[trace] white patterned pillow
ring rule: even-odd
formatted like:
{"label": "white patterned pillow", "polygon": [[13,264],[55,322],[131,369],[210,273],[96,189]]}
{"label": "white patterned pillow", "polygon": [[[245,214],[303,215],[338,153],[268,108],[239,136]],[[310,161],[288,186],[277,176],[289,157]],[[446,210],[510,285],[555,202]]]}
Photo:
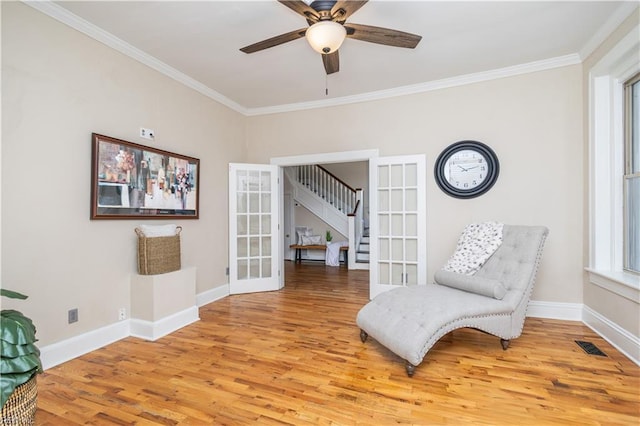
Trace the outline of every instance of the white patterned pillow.
{"label": "white patterned pillow", "polygon": [[306,236],[303,235],[301,238],[302,238],[302,244],[303,246],[310,245],[318,245],[322,244],[322,237],[318,235]]}
{"label": "white patterned pillow", "polygon": [[454,253],[443,268],[444,270],[461,274],[471,275],[475,274],[502,243],[502,238],[503,224],[495,222],[483,222],[485,223],[471,224],[466,227],[458,241],[456,249]]}
{"label": "white patterned pillow", "polygon": [[296,227],[296,235],[297,239],[296,240],[296,244],[301,245],[303,245],[302,237],[304,236],[308,237],[312,235],[313,231],[313,229],[312,228],[304,227]]}

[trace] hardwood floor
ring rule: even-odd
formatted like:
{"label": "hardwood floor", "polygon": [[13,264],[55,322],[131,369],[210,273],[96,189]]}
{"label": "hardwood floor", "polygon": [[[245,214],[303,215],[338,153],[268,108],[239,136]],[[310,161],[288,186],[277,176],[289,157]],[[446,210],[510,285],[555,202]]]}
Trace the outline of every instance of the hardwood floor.
{"label": "hardwood floor", "polygon": [[[637,425],[640,421],[640,369],[582,323],[528,318],[522,335],[504,352],[498,338],[473,330],[455,330],[436,344],[411,378],[407,377],[403,361],[371,339],[361,344],[355,320],[356,312],[368,301],[368,273],[314,264],[286,264],[286,288],[278,292],[232,296],[200,308],[201,320],[153,343],[130,337],[46,371],[39,378],[37,425],[132,425],[352,424],[375,425],[399,424],[550,425]],[[585,354],[573,340],[592,341],[609,356],[602,357]]]}

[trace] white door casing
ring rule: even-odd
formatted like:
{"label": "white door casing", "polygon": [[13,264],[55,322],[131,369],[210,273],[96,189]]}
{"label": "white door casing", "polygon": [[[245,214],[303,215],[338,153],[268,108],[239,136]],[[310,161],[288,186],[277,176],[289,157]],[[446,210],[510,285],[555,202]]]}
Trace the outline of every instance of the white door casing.
{"label": "white door casing", "polygon": [[283,287],[279,272],[282,258],[280,247],[281,236],[279,232],[280,208],[279,167],[271,165],[245,164],[231,163],[229,167],[229,286],[230,294],[234,294],[277,290]]}
{"label": "white door casing", "polygon": [[384,157],[371,158],[370,164],[370,299],[381,293],[402,286],[426,284],[426,160],[424,155],[412,155],[410,156]]}

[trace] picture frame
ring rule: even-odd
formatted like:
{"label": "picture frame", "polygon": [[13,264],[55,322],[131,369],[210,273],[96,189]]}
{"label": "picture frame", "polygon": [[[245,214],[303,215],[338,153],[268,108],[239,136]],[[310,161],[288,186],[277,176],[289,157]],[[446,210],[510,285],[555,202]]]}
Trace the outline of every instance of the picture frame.
{"label": "picture frame", "polygon": [[92,133],[91,200],[90,219],[199,219],[199,185],[200,163],[199,159],[95,133]]}

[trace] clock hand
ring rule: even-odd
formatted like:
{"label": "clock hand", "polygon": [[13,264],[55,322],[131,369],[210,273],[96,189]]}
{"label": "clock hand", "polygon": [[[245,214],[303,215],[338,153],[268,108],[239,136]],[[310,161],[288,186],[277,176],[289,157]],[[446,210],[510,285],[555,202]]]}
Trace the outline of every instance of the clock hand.
{"label": "clock hand", "polygon": [[466,171],[474,169],[480,167],[478,166],[473,166],[475,167],[471,167],[465,170]]}
{"label": "clock hand", "polygon": [[463,171],[468,171],[468,169],[466,169],[463,167],[459,165],[457,166]]}

